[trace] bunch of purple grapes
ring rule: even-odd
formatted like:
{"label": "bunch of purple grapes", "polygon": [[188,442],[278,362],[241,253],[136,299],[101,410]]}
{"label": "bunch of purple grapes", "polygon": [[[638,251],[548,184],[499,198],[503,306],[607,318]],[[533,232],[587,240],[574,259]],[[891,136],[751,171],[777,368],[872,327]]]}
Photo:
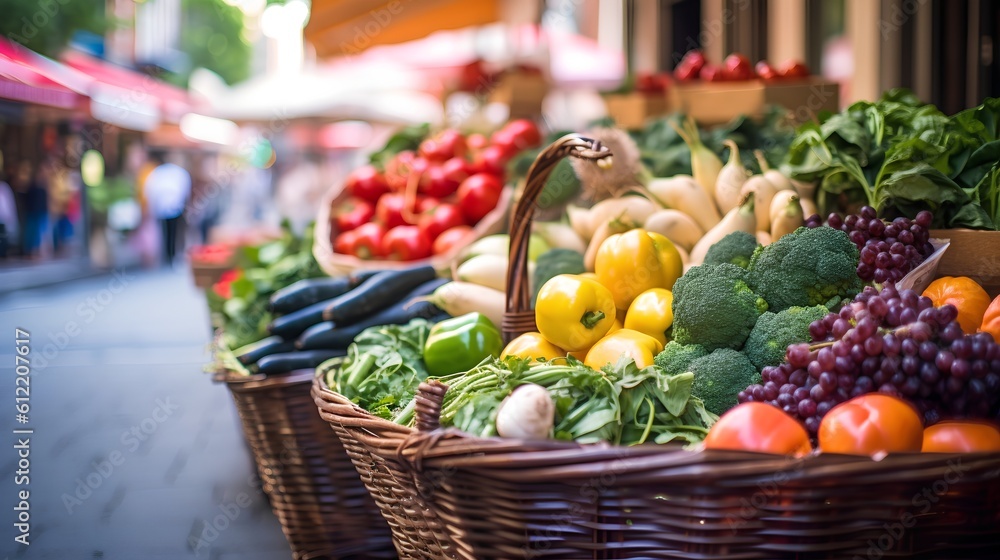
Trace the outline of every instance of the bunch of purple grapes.
{"label": "bunch of purple grapes", "polygon": [[869,286],[849,304],[809,326],[812,342],[788,346],[785,363],[762,370],[762,384],[752,385],[739,394],[739,402],[756,401],[772,403],[803,422],[810,433],[816,435],[822,417],[834,406],[856,396],[877,391],[901,397],[913,403],[921,413],[926,426],[945,418],[989,418],[997,415],[1000,404],[1000,347],[988,333],[964,334],[956,319],[958,310],[950,304],[936,309],[929,299],[912,290],[898,290],[891,284],[879,291]]}
{"label": "bunch of purple grapes", "polygon": [[[903,217],[896,218],[891,222],[886,222],[878,218],[875,209],[869,206],[863,206],[859,213],[842,217],[834,212],[828,216],[826,225],[846,232],[860,251],[860,261],[856,271],[862,280],[868,282],[873,281],[881,284],[898,281],[935,251],[929,241],[929,227],[934,217],[930,211],[920,211],[913,220]],[[814,215],[804,222],[807,227],[814,228],[823,225],[819,215]]]}

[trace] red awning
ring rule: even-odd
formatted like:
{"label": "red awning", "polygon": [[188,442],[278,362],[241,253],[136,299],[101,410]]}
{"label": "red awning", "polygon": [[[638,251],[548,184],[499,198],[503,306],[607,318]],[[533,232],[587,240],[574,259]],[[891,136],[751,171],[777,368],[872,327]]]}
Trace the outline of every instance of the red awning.
{"label": "red awning", "polygon": [[97,119],[126,128],[147,131],[155,129],[161,121],[177,124],[182,116],[192,110],[192,101],[185,90],[165,83],[150,76],[71,50],[62,56],[62,60],[68,66],[92,77],[96,81],[90,91],[92,112]]}
{"label": "red awning", "polygon": [[83,100],[90,79],[86,76],[4,38],[0,38],[0,97],[26,103],[38,104],[66,109],[77,108]]}

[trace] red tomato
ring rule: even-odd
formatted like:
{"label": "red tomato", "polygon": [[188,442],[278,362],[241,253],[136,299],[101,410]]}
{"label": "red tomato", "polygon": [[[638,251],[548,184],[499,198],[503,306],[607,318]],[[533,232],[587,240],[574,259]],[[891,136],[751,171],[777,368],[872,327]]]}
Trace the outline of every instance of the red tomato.
{"label": "red tomato", "polygon": [[739,81],[752,79],[755,77],[752,65],[747,57],[738,53],[732,53],[724,60],[725,75],[728,80]]}
{"label": "red tomato", "polygon": [[353,245],[354,241],[357,237],[357,231],[355,230],[345,232],[341,233],[333,239],[333,251],[340,254],[351,254],[351,249]]}
{"label": "red tomato", "polygon": [[393,191],[401,191],[405,189],[410,172],[414,161],[417,157],[415,153],[407,150],[398,153],[385,165],[385,178],[388,185]]}
{"label": "red tomato", "polygon": [[375,214],[375,208],[373,204],[367,201],[356,198],[352,198],[336,207],[334,216],[337,229],[341,232],[350,231],[372,220]]}
{"label": "red tomato", "polygon": [[403,225],[390,229],[382,239],[382,253],[387,259],[394,260],[410,261],[429,257],[431,253],[431,243],[417,226]]}
{"label": "red tomato", "polygon": [[1000,427],[986,422],[976,421],[945,421],[924,429],[922,451],[926,453],[958,453],[981,452],[1000,452]]}
{"label": "red tomato", "polygon": [[445,176],[459,184],[470,175],[469,164],[462,158],[455,157],[445,162],[441,167],[443,169]]}
{"label": "red tomato", "polygon": [[406,224],[402,214],[406,202],[405,195],[398,193],[391,193],[380,198],[376,205],[375,209],[376,217],[387,229]]}
{"label": "red tomato", "polygon": [[790,60],[782,64],[778,71],[779,75],[783,78],[788,79],[800,79],[808,77],[810,74],[809,69],[802,62],[794,60]]}
{"label": "red tomato", "polygon": [[501,130],[505,138],[510,138],[510,143],[515,150],[515,154],[520,151],[537,147],[541,145],[542,139],[541,133],[537,125],[533,122],[527,119],[516,119],[506,124]]}
{"label": "red tomato", "polygon": [[491,145],[478,154],[477,158],[473,165],[475,173],[486,173],[494,175],[498,177],[503,177],[505,173],[506,165],[512,156],[512,154],[508,152],[508,148],[505,148],[500,145]]}
{"label": "red tomato", "polygon": [[445,231],[458,226],[464,225],[464,218],[462,213],[456,205],[444,203],[438,205],[427,213],[421,215],[418,224],[418,228],[429,240],[434,241],[439,235]]}
{"label": "red tomato", "polygon": [[700,79],[705,81],[714,82],[725,81],[728,77],[725,72],[724,68],[710,64],[706,64],[701,70],[699,76]]}
{"label": "red tomato", "polygon": [[503,186],[499,179],[494,175],[483,173],[477,173],[464,180],[458,190],[459,207],[467,222],[474,225],[495,208],[499,200]]}
{"label": "red tomato", "polygon": [[742,450],[785,455],[803,456],[811,452],[811,446],[808,434],[803,425],[780,409],[770,404],[759,402],[749,402],[738,405],[726,412],[711,428],[704,441],[705,449],[719,449]]}
{"label": "red tomato", "polygon": [[467,137],[466,141],[468,148],[474,151],[478,151],[483,149],[489,144],[489,140],[485,135],[477,133],[473,133]]}
{"label": "red tomato", "polygon": [[702,69],[707,63],[707,61],[702,51],[698,50],[692,50],[687,52],[675,68],[674,77],[680,81],[686,81],[698,79]]}
{"label": "red tomato", "polygon": [[458,246],[462,246],[467,238],[473,231],[471,227],[466,225],[460,225],[451,228],[443,232],[434,240],[432,249],[435,255],[439,255],[445,253]]}
{"label": "red tomato", "polygon": [[354,235],[349,246],[349,253],[359,258],[366,259],[377,258],[382,255],[382,241],[385,235],[385,228],[377,223],[371,222],[361,226],[356,229],[351,231]]}
{"label": "red tomato", "polygon": [[902,399],[886,394],[872,393],[855,397],[832,408],[822,419],[818,432],[819,447],[823,452],[859,455],[876,455],[895,452],[920,452],[923,440],[923,425],[920,416],[914,407]]}
{"label": "red tomato", "polygon": [[389,186],[384,176],[373,165],[364,165],[351,172],[347,177],[345,186],[348,192],[355,197],[374,203],[384,194],[389,192]]}
{"label": "red tomato", "polygon": [[432,210],[442,203],[439,199],[432,197],[426,197],[418,196],[415,206],[415,214],[423,214]]}
{"label": "red tomato", "polygon": [[418,190],[421,193],[433,197],[441,198],[450,195],[456,191],[461,181],[449,175],[443,167],[438,165],[430,165],[422,174],[420,180]]}
{"label": "red tomato", "polygon": [[756,64],[755,69],[757,76],[766,81],[773,81],[781,78],[772,66],[766,60],[761,60]]}
{"label": "red tomato", "polygon": [[441,162],[456,157],[462,157],[466,151],[466,141],[463,135],[455,130],[447,129],[430,138],[425,139],[419,146],[419,155],[429,160]]}

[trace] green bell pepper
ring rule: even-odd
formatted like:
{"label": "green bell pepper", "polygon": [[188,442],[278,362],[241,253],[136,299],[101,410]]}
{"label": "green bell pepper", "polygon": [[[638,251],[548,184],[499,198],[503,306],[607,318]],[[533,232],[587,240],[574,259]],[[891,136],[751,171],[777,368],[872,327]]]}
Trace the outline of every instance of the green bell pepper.
{"label": "green bell pepper", "polygon": [[503,343],[501,334],[491,321],[481,313],[474,312],[437,323],[430,331],[424,347],[424,361],[431,376],[441,376],[470,370],[489,356],[497,357],[503,349]]}

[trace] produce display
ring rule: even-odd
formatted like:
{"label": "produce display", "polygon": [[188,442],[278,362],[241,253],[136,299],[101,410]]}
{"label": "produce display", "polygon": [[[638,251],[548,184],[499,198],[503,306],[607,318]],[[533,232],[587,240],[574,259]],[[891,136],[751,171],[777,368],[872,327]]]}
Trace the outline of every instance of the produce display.
{"label": "produce display", "polygon": [[767,60],[761,60],[754,66],[745,55],[738,53],[730,53],[721,64],[714,64],[708,60],[702,51],[696,49],[687,52],[676,67],[673,73],[673,78],[680,82],[703,81],[715,82],[722,81],[742,81],[760,79],[768,82],[775,81],[801,79],[808,78],[811,74],[803,62],[793,60],[789,60],[776,67],[772,66]]}
{"label": "produce display", "polygon": [[425,138],[426,129],[412,129],[393,137],[384,149],[372,156],[371,163],[355,169],[346,177],[345,190],[350,197],[346,200],[336,199],[330,213],[331,227],[331,243],[335,252],[364,259],[413,261],[448,252],[453,246],[466,240],[471,229],[497,206],[504,186],[507,163],[521,151],[539,146],[541,139],[540,131],[532,121],[514,120],[487,139],[481,135],[465,136],[457,130],[447,129]]}

